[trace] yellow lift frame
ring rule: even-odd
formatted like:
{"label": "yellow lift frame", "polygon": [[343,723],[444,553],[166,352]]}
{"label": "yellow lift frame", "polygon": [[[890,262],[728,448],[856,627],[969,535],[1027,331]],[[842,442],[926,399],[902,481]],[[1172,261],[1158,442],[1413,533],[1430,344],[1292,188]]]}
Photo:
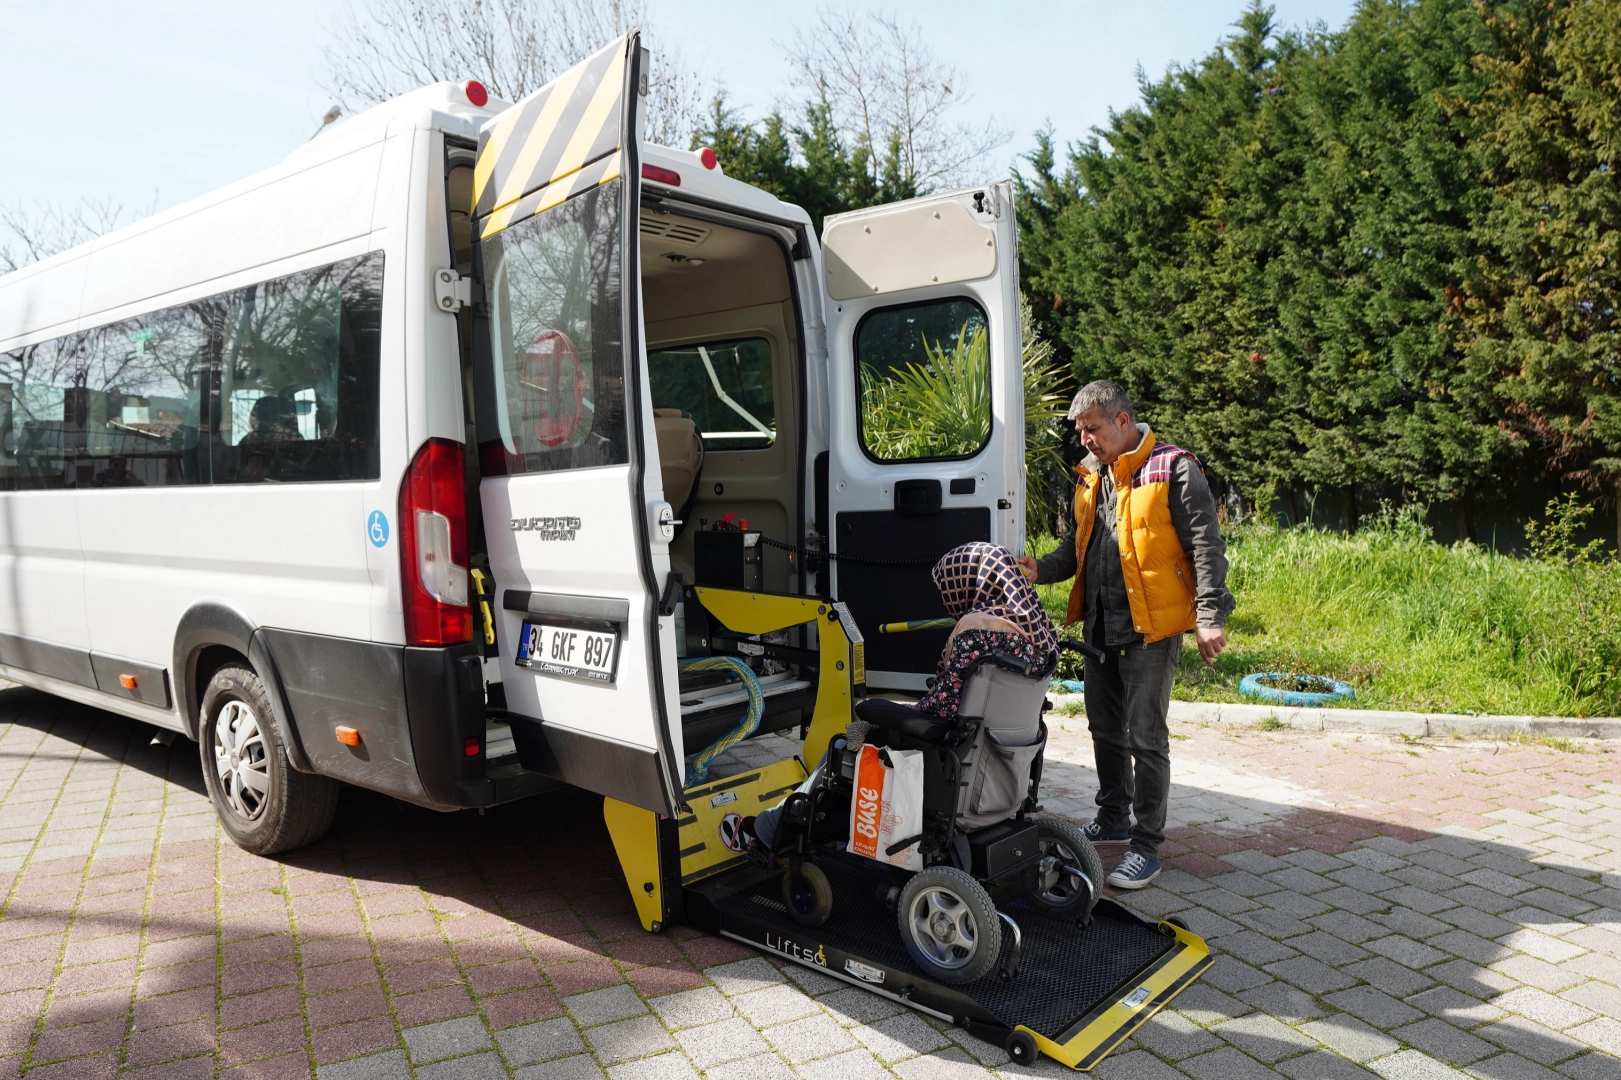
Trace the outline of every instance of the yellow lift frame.
{"label": "yellow lift frame", "polygon": [[[720,824],[729,813],[746,817],[775,804],[807,778],[807,762],[820,761],[831,739],[854,719],[854,704],[865,681],[864,642],[844,604],[758,592],[699,587],[694,590],[700,603],[730,631],[747,635],[764,634],[815,622],[820,673],[812,716],[799,756],[686,789],[674,824],[652,811],[607,798],[604,807],[605,819],[643,927],[657,933],[681,916],[683,890],[717,876],[749,867],[747,857],[726,842]],[[1182,926],[1161,922],[1161,931],[1176,939],[1170,951],[1133,977],[1120,996],[1101,1001],[1059,1037],[1051,1038],[1021,1024],[1013,1030],[1028,1032],[1041,1052],[1075,1069],[1087,1071],[1213,963],[1205,942]],[[772,947],[785,955],[844,977],[825,965],[831,948],[821,942],[777,938]],[[909,994],[896,999],[923,1009]]]}

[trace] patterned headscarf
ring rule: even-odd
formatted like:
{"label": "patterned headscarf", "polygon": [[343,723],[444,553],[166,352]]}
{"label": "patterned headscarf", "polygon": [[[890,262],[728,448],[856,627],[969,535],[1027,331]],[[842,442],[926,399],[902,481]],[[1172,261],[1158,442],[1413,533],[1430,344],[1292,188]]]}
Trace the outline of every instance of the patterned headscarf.
{"label": "patterned headscarf", "polygon": [[1006,619],[1018,626],[1042,652],[1056,652],[1057,635],[1033,588],[1025,578],[1012,553],[1006,547],[983,542],[972,542],[953,549],[945,554],[932,570],[933,580],[940,593],[943,605],[952,617],[959,618],[971,611],[978,611]]}

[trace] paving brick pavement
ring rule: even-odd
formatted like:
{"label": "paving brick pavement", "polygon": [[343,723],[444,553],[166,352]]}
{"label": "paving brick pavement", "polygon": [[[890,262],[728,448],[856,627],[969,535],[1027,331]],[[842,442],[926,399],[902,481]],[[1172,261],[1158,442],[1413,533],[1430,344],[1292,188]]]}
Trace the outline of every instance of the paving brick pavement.
{"label": "paving brick pavement", "polygon": [[[204,793],[194,744],[151,745],[152,728],[15,687],[0,696],[0,1080],[113,1077],[356,1080],[486,1078],[928,1078],[1063,1075],[1059,1066],[1012,1067],[1002,1051],[861,990],[684,927],[656,937],[638,929],[593,800],[573,793],[475,814],[438,815],[347,789],[333,833],[312,848],[271,860],[246,855],[221,838]],[[1100,1078],[1529,1078],[1621,1080],[1621,756],[1536,746],[1173,726],[1175,778],[1167,870],[1156,886],[1121,899],[1150,917],[1180,913],[1221,956],[1209,973],[1095,1070]],[[1080,820],[1090,817],[1090,749],[1082,718],[1055,718],[1044,782],[1048,810]]]}

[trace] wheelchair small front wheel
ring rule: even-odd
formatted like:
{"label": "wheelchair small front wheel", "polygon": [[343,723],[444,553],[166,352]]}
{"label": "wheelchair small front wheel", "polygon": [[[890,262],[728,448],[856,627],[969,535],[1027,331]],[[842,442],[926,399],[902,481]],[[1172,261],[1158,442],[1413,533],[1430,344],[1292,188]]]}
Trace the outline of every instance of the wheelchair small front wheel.
{"label": "wheelchair small front wheel", "polygon": [[1036,820],[1041,857],[1037,872],[1041,884],[1026,895],[1031,904],[1042,912],[1061,917],[1082,919],[1089,916],[1103,885],[1103,866],[1096,850],[1079,828],[1061,819],[1044,817]]}
{"label": "wheelchair small front wheel", "polygon": [[833,904],[832,886],[823,870],[808,862],[800,862],[797,874],[792,866],[784,873],[781,887],[782,897],[791,919],[800,925],[814,927],[822,925],[830,916]]}
{"label": "wheelchair small front wheel", "polygon": [[980,978],[995,965],[1001,950],[1001,923],[989,893],[970,875],[954,867],[936,866],[916,874],[902,890],[897,915],[903,943],[910,955],[928,977],[944,983],[961,984]]}

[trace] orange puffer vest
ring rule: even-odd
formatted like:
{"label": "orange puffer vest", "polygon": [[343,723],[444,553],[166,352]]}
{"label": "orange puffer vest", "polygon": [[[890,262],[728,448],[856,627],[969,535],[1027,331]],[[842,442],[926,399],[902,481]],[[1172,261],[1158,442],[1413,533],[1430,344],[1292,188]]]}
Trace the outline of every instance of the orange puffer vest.
{"label": "orange puffer vest", "polygon": [[[1149,643],[1191,630],[1197,625],[1193,567],[1175,531],[1169,508],[1169,483],[1176,458],[1189,453],[1169,444],[1159,444],[1151,430],[1144,427],[1141,443],[1110,466],[1117,493],[1118,546],[1133,624]],[[1094,520],[1100,475],[1083,465],[1075,467],[1079,477],[1074,503],[1077,570],[1069,599],[1066,624],[1073,624],[1084,616],[1086,553]]]}

